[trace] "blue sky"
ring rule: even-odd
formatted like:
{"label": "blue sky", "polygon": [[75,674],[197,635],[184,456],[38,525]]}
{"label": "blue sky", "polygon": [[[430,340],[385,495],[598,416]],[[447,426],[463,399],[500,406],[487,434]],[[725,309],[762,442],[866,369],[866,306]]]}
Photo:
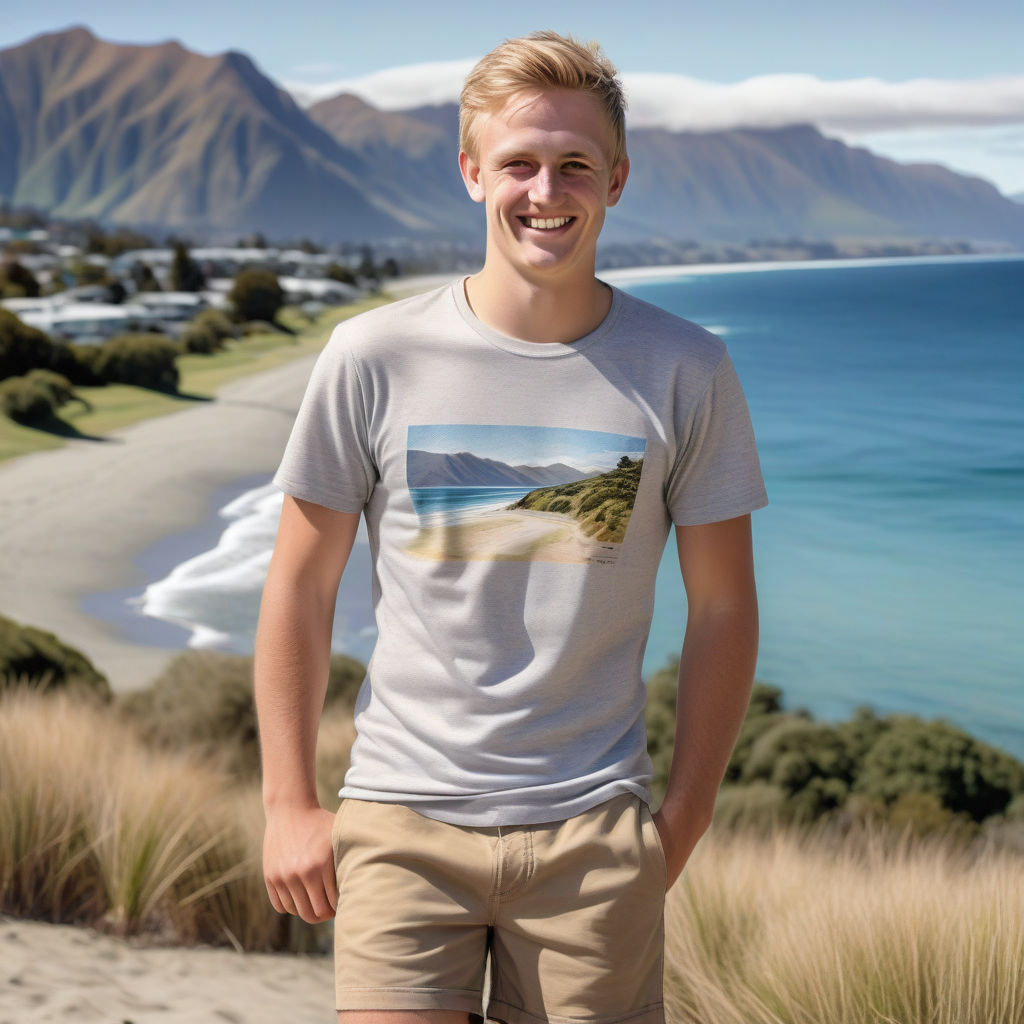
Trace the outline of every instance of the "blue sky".
{"label": "blue sky", "polygon": [[445,424],[409,426],[408,445],[410,449],[449,454],[464,452],[514,465],[543,466],[562,462],[581,470],[606,470],[613,468],[623,453],[636,457],[645,451],[646,439],[605,432],[570,428],[504,425]]}
{"label": "blue sky", "polygon": [[407,104],[407,96],[450,99],[466,66],[503,38],[543,27],[600,39],[623,74],[630,96],[632,121],[681,128],[727,127],[733,123],[773,124],[795,119],[810,120],[827,133],[903,161],[933,161],[989,178],[1006,192],[1024,191],[1024,4],[1017,0],[932,0],[863,0],[859,4],[777,0],[769,5],[748,0],[720,0],[715,4],[637,0],[627,5],[596,4],[591,0],[474,5],[396,0],[383,5],[296,0],[286,3],[179,0],[173,5],[50,0],[43,4],[5,4],[0,17],[0,48],[41,33],[83,23],[101,37],[119,42],[151,43],[172,38],[207,55],[234,48],[248,53],[265,72],[303,97],[344,86],[383,106]]}

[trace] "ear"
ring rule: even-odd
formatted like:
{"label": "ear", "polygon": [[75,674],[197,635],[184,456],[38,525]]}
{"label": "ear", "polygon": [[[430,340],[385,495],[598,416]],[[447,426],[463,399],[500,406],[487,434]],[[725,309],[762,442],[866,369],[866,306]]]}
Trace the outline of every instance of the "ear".
{"label": "ear", "polygon": [[466,188],[472,200],[479,203],[485,201],[485,192],[480,176],[480,166],[464,151],[460,151],[459,158],[459,165]]}
{"label": "ear", "polygon": [[609,207],[615,206],[621,197],[628,176],[630,164],[628,157],[625,157],[616,167],[612,172],[609,182],[608,196],[606,204]]}

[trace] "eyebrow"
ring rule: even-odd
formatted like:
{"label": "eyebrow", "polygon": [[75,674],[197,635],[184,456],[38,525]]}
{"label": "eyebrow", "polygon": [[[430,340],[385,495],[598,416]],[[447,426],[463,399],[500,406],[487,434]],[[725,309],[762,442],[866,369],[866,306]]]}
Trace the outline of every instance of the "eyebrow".
{"label": "eyebrow", "polygon": [[[498,162],[531,154],[531,148],[511,146],[503,149],[499,147],[493,153],[493,159]],[[600,158],[596,154],[578,150],[573,150],[559,155],[558,160],[582,159],[589,161],[594,161]]]}

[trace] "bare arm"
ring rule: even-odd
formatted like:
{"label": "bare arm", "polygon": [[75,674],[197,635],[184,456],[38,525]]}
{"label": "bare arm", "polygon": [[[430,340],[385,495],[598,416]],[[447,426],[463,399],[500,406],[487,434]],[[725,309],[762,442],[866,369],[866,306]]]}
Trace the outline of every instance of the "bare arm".
{"label": "bare arm", "polygon": [[264,807],[267,823],[263,851],[263,870],[270,900],[276,911],[297,914],[309,922],[328,920],[335,912],[337,897],[330,837],[333,815],[319,806],[315,778],[316,739],[327,685],[331,634],[337,590],[358,528],[359,514],[338,512],[285,495],[274,552],[263,592],[256,641],[254,687],[261,751]]}
{"label": "bare arm", "polygon": [[674,751],[665,798],[655,817],[668,860],[669,886],[677,879],[700,837],[710,825],[715,799],[749,703],[758,646],[758,621],[749,514],[719,523],[676,528],[680,566],[687,596],[688,615],[680,664]]}

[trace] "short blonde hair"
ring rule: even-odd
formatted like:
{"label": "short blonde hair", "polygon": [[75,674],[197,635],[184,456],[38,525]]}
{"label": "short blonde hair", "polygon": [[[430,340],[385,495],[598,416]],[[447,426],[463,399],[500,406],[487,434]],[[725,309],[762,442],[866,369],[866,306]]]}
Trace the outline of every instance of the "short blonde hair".
{"label": "short blonde hair", "polygon": [[605,112],[612,137],[611,163],[616,167],[626,156],[625,125],[626,100],[616,70],[596,42],[583,43],[571,36],[564,36],[552,31],[538,31],[523,37],[507,40],[495,48],[477,63],[466,78],[460,97],[460,149],[472,157],[476,156],[475,124],[479,115],[492,112],[517,93],[529,88],[562,88],[589,92],[597,98]]}

